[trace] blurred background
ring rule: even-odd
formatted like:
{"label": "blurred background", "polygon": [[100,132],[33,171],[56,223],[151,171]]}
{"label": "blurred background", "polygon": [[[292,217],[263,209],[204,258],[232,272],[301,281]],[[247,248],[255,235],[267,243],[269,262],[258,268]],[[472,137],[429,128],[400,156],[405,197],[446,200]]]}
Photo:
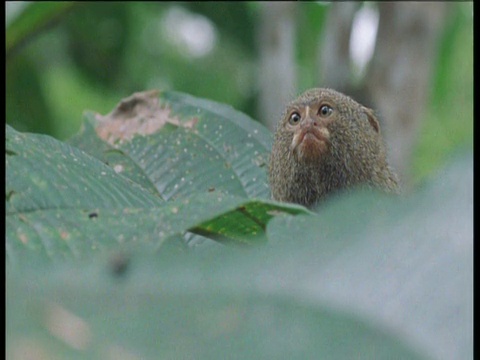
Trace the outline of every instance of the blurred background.
{"label": "blurred background", "polygon": [[330,87],[348,94],[377,112],[393,166],[397,169],[406,188],[417,185],[445,163],[454,152],[473,149],[473,2],[446,3],[442,2],[413,3],[407,2],[129,2],[6,2],[6,122],[19,131],[45,133],[64,141],[79,130],[84,109],[106,114],[123,98],[135,92],[149,89],[174,90],[229,104],[273,130],[285,104],[307,89],[313,87]]}

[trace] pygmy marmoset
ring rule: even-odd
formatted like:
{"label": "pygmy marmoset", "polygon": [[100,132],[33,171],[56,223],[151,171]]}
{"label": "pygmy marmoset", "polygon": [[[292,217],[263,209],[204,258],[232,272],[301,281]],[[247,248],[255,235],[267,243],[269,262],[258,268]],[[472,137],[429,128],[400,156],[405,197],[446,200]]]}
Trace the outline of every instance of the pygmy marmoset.
{"label": "pygmy marmoset", "polygon": [[308,207],[312,207],[331,193],[361,185],[380,189],[390,192],[398,192],[398,178],[387,163],[385,146],[380,133],[379,123],[372,110],[361,105],[349,97],[331,89],[317,88],[307,91],[287,106],[276,131],[269,164],[269,179],[273,200],[297,203]]}

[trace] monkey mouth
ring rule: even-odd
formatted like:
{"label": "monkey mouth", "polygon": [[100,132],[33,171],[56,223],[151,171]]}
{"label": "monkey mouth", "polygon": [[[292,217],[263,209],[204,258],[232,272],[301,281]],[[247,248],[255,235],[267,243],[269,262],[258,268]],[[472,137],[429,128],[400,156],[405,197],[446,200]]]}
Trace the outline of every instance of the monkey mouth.
{"label": "monkey mouth", "polygon": [[329,131],[325,128],[317,129],[319,128],[305,128],[299,130],[294,136],[292,142],[292,149],[299,159],[309,160],[313,160],[317,159],[327,150],[329,142]]}
{"label": "monkey mouth", "polygon": [[323,137],[318,134],[317,134],[313,131],[306,131],[302,134],[300,135],[299,142],[302,143],[306,141],[324,141]]}
{"label": "monkey mouth", "polygon": [[300,129],[294,136],[292,141],[292,145],[293,149],[295,149],[301,146],[303,147],[312,145],[313,146],[318,146],[319,143],[327,144],[329,141],[328,137],[330,132],[325,128],[321,129],[313,128],[308,128],[304,129]]}

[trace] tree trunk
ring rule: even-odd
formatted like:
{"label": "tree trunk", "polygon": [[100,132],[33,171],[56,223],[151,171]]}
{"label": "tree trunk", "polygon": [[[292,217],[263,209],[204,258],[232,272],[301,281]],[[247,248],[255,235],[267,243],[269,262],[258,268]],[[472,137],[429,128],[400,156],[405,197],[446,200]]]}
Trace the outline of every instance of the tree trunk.
{"label": "tree trunk", "polygon": [[261,2],[260,7],[260,17],[257,30],[257,35],[260,59],[258,78],[259,94],[258,115],[264,125],[273,131],[280,118],[283,108],[296,94],[295,37],[295,15],[297,3],[291,2]]}
{"label": "tree trunk", "polygon": [[359,102],[374,109],[379,117],[384,137],[388,147],[390,162],[399,174],[404,186],[408,188],[410,184],[410,165],[412,152],[418,131],[430,93],[431,80],[437,57],[438,44],[447,13],[448,4],[439,2],[381,2],[377,4],[379,11],[379,22],[375,50],[366,74],[360,84],[354,85],[350,64],[349,44],[353,20],[359,5],[358,3],[332,3],[325,30],[325,40],[320,46],[319,53],[320,67],[322,75],[320,85],[331,87],[353,97]]}
{"label": "tree trunk", "polygon": [[319,78],[321,87],[331,87],[338,91],[345,93],[351,86],[352,75],[351,72],[349,46],[353,20],[356,12],[360,5],[358,2],[335,2],[330,5],[326,24],[325,24],[323,36],[324,40],[318,48],[318,69],[320,69]]}
{"label": "tree trunk", "polygon": [[389,155],[392,164],[407,188],[410,184],[410,176],[409,171],[412,152],[415,144],[420,122],[424,116],[424,112],[431,90],[432,76],[438,53],[438,42],[445,20],[447,4],[439,2],[415,3],[399,2],[380,2],[378,6],[380,15],[377,39],[375,51],[366,77],[365,88],[370,95],[379,115],[383,120],[383,132],[389,148]]}

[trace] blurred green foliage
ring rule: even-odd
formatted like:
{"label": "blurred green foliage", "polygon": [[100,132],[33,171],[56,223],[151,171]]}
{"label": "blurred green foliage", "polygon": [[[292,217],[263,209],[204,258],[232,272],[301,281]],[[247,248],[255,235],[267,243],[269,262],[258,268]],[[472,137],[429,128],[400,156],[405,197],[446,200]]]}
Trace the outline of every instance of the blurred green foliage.
{"label": "blurred green foliage", "polygon": [[439,56],[435,61],[436,65],[431,100],[420,132],[418,145],[414,154],[413,165],[413,173],[416,181],[422,179],[434,169],[444,165],[450,154],[459,148],[473,149],[473,20],[473,3],[463,3],[458,6],[446,27],[440,47]]}
{"label": "blurred green foliage", "polygon": [[[229,104],[256,119],[257,85],[255,81],[258,46],[255,35],[259,6],[253,2],[226,3],[180,2],[121,2],[77,3],[59,6],[48,3],[11,2],[7,7],[7,61],[6,122],[20,131],[47,133],[59,139],[67,139],[78,131],[83,111],[89,109],[108,114],[118,101],[134,92],[154,88],[179,91]],[[449,154],[459,146],[473,147],[473,3],[459,3],[452,7],[453,12],[442,38],[438,59],[432,59],[436,65],[431,100],[420,132],[412,166],[415,180],[420,180],[444,163]],[[300,3],[297,10],[297,68],[299,90],[319,85],[316,57],[329,7],[328,4]],[[196,35],[203,34],[203,48],[195,48],[188,40],[192,33],[191,23],[196,24]]]}

